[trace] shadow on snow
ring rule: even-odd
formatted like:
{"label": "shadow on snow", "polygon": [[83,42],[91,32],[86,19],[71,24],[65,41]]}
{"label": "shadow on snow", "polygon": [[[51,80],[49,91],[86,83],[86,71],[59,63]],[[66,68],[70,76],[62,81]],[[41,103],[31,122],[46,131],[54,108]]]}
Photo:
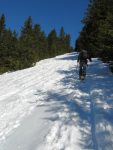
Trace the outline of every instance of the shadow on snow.
{"label": "shadow on snow", "polygon": [[[63,125],[71,126],[72,125],[79,126],[80,131],[82,136],[79,142],[80,146],[81,144],[82,149],[109,150],[113,150],[113,131],[112,133],[113,125],[113,93],[112,76],[109,75],[109,72],[106,65],[103,65],[105,67],[102,67],[102,64],[99,61],[95,60],[88,67],[87,71],[88,73],[85,83],[82,82],[78,80],[78,76],[76,72],[76,66],[67,70],[59,70],[58,72],[59,74],[63,74],[66,76],[59,83],[63,85],[64,91],[67,90],[67,92],[62,92],[62,90],[59,92],[55,92],[55,88],[53,91],[48,91],[44,100],[48,101],[56,102],[56,105],[52,107],[48,111],[52,112],[52,114],[56,114],[56,112],[58,113],[60,112],[65,114],[63,115],[59,115],[46,118],[44,119],[48,119],[52,121],[56,121],[59,120],[62,124]],[[69,57],[59,58],[56,59],[70,60],[74,62],[76,57],[74,53],[69,55]],[[59,104],[57,105],[58,100],[60,102],[60,106]]]}

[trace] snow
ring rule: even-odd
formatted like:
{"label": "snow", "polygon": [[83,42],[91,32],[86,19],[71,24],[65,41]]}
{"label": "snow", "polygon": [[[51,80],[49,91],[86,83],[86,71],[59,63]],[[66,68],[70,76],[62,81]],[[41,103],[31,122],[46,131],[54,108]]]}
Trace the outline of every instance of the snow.
{"label": "snow", "polygon": [[108,68],[107,64],[103,63],[99,60],[95,58],[92,62],[90,62],[87,68],[87,76],[85,81],[79,81],[78,77],[78,73],[77,58],[78,54],[74,52],[75,53],[71,53],[40,61],[34,67],[10,73],[6,73],[0,76],[0,150],[46,150],[68,150],[113,150],[113,76],[110,72]]}

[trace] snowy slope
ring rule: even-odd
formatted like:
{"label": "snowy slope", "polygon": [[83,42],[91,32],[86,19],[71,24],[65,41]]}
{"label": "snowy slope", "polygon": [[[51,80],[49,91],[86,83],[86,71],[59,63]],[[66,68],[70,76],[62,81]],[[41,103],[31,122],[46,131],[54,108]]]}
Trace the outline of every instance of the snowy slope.
{"label": "snowy slope", "polygon": [[11,73],[7,73],[0,76],[0,150],[68,150],[113,150],[113,75],[108,71],[108,66],[97,59],[93,59],[93,62],[89,63],[87,70],[87,78],[85,82],[79,81],[78,77],[77,66],[77,53],[71,53],[67,54],[53,58],[44,60],[39,62],[36,66],[31,68]]}

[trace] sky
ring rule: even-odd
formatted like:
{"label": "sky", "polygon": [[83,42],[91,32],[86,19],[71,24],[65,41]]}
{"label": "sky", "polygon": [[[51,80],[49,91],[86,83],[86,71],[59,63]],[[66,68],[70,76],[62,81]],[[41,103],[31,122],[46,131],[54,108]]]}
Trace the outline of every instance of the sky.
{"label": "sky", "polygon": [[3,14],[5,15],[6,19],[6,27],[11,28],[13,31],[14,29],[19,33],[21,29],[24,24],[25,20],[30,16],[31,16],[33,20],[33,24],[40,24],[41,28],[46,34],[47,35],[54,27],[59,35],[60,28],[63,26],[66,33],[69,33],[71,37],[71,44],[74,48],[75,44],[75,42],[83,26],[84,25],[80,22],[83,18],[85,13],[88,6],[89,0],[9,0],[0,0],[0,15]]}

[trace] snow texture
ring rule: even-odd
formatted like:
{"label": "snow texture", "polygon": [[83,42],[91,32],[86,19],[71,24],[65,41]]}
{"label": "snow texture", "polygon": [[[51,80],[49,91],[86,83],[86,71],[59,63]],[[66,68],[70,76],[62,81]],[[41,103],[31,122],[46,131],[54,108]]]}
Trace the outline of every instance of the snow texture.
{"label": "snow texture", "polygon": [[78,54],[74,52],[75,53],[71,53],[40,61],[34,67],[23,70],[10,73],[6,73],[0,76],[0,150],[68,150],[113,150],[113,76],[110,72],[107,65],[103,63],[99,60],[95,58],[87,67],[87,76],[85,81],[80,81],[78,76],[78,72],[77,59]]}

